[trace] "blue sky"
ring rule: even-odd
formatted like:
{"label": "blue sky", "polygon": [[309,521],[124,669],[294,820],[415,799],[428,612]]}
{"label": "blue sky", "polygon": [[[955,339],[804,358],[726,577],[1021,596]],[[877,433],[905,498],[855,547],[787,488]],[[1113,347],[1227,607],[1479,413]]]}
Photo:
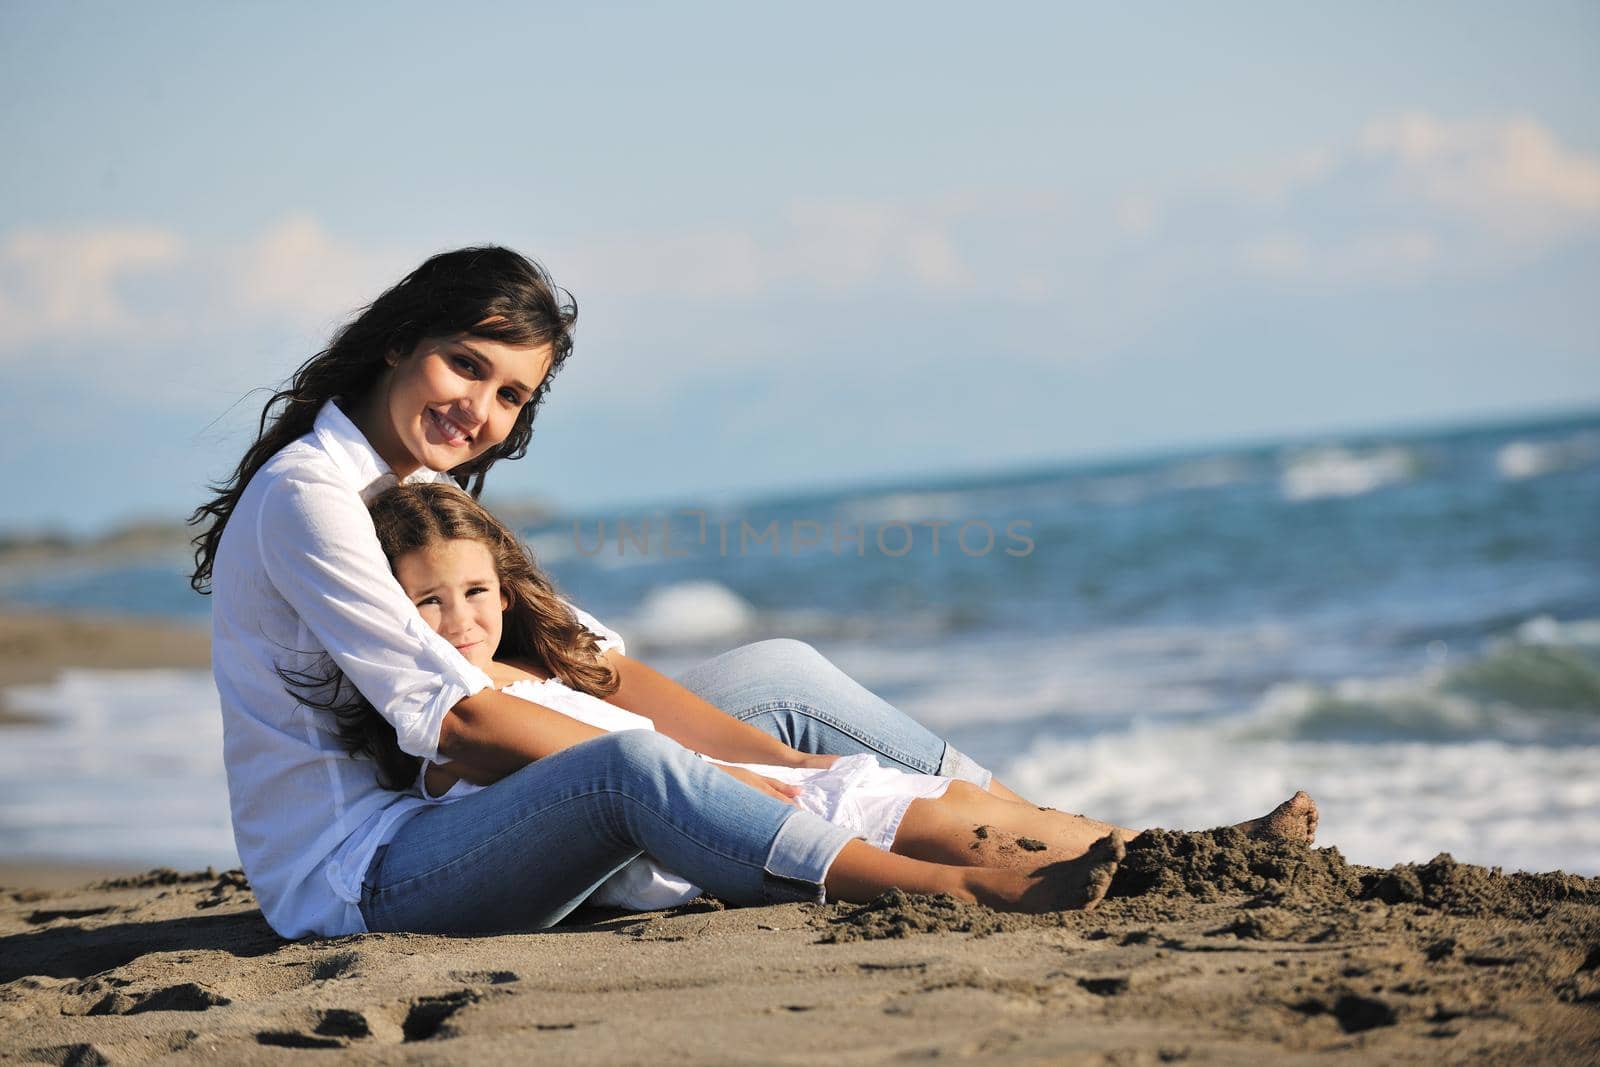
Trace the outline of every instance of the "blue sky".
{"label": "blue sky", "polygon": [[0,527],[94,530],[133,516],[177,516],[242,452],[256,388],[279,381],[357,307],[430,252],[466,243],[505,242],[543,260],[581,304],[578,351],[552,393],[527,460],[497,470],[490,489],[577,506],[712,496],[1256,438],[1594,407],[1600,393],[1600,8],[1593,4],[1089,5],[606,5],[29,4],[12,0],[0,12],[0,362],[7,383],[5,457],[28,483]]}

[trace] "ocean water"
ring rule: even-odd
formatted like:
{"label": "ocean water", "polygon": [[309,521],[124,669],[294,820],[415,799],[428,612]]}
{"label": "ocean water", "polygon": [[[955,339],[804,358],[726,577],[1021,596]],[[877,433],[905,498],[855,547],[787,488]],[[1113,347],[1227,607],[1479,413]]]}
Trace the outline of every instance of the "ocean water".
{"label": "ocean water", "polygon": [[[742,501],[690,502],[652,512],[574,515],[525,531],[529,545],[569,596],[625,634],[633,653],[670,672],[736,644],[778,635],[799,638],[990,766],[1032,800],[1136,826],[1206,827],[1255,815],[1302,787],[1322,803],[1320,840],[1367,864],[1425,860],[1442,850],[1479,864],[1600,874],[1600,416],[1453,431],[1352,437]],[[0,853],[174,863],[232,863],[215,696],[205,674],[154,671],[130,675],[81,672],[12,695],[49,722],[6,730],[0,757]],[[0,601],[199,619],[209,606],[185,587],[180,558],[0,574]]]}

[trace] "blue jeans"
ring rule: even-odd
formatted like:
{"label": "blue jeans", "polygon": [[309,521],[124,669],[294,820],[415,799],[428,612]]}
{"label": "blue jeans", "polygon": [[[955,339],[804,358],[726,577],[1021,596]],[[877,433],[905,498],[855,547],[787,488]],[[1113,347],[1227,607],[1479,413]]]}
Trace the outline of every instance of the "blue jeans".
{"label": "blue jeans", "polygon": [[924,774],[964,779],[987,789],[992,774],[907,715],[857,683],[810,646],[797,640],[774,639],[743,646],[699,664],[675,680],[733,717],[757,727],[799,751],[816,754],[852,755],[865,752],[873,753],[882,764]]}
{"label": "blue jeans", "polygon": [[[722,899],[739,905],[822,899],[825,871],[852,834],[740,782],[663,735],[629,730],[592,739],[535,762],[481,792],[416,813],[375,856],[366,875],[360,905],[368,930],[464,934],[550,927],[570,913],[606,879],[643,853]],[[988,784],[989,773],[859,685],[801,642],[778,640],[745,646],[695,667],[679,681],[708,701],[802,751],[847,755],[870,750],[891,765]]]}

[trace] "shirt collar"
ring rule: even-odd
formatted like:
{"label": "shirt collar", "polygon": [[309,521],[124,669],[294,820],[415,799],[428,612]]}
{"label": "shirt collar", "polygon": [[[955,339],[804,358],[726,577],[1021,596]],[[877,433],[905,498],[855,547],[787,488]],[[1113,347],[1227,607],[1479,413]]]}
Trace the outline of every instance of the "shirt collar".
{"label": "shirt collar", "polygon": [[[322,448],[357,489],[365,503],[369,504],[382,492],[401,483],[387,463],[379,456],[359,429],[334,400],[328,400],[321,408],[314,422],[312,433]],[[451,481],[448,475],[425,468],[420,468],[402,480],[406,483]]]}

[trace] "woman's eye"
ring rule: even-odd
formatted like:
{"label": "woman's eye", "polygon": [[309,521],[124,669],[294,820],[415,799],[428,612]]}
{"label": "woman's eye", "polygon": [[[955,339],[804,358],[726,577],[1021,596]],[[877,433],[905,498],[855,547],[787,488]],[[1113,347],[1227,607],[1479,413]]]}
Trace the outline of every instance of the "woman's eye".
{"label": "woman's eye", "polygon": [[499,395],[505,402],[513,406],[519,406],[522,402],[520,395],[513,389],[507,388],[501,390]]}
{"label": "woman's eye", "polygon": [[459,355],[451,356],[453,364],[459,369],[476,377],[477,371],[477,367],[476,363],[467,357]]}

